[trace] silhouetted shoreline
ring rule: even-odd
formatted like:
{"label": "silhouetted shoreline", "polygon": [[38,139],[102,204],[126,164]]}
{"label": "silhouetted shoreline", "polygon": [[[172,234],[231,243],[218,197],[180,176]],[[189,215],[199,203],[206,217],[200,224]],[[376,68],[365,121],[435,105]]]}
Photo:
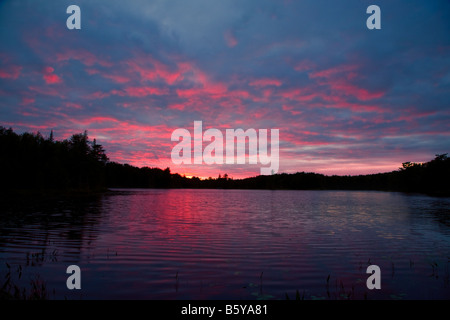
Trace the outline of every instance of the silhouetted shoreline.
{"label": "silhouetted shoreline", "polygon": [[171,173],[169,168],[164,169],[144,167],[140,168],[134,166],[109,161],[103,147],[95,141],[90,141],[86,131],[81,134],[75,134],[69,139],[61,141],[54,141],[52,132],[47,139],[40,134],[24,133],[19,135],[11,129],[0,128],[0,168],[3,179],[0,192],[4,198],[68,196],[81,196],[107,192],[109,188],[186,188],[209,189],[260,189],[283,190],[358,190],[395,191],[426,194],[436,196],[450,196],[450,158],[445,154],[436,155],[435,158],[425,163],[416,163],[406,162],[396,171],[375,174],[352,176],[328,176],[316,173],[300,172],[290,174],[284,173],[267,176],[258,176],[241,179],[232,179],[226,174],[204,180],[197,177],[188,178],[177,173]]}

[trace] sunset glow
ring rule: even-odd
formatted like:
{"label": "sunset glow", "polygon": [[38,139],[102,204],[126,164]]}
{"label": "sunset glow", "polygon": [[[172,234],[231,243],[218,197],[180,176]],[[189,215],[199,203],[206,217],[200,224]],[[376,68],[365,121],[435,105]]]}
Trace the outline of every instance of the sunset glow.
{"label": "sunset glow", "polygon": [[175,143],[169,138],[176,128],[192,129],[193,121],[203,121],[204,129],[277,128],[280,133],[280,173],[315,172],[330,175],[355,175],[397,170],[404,161],[423,162],[450,150],[450,25],[447,15],[450,5],[447,1],[393,3],[389,1],[377,1],[383,9],[383,28],[369,31],[365,26],[367,2],[341,1],[330,10],[315,1],[247,2],[194,0],[190,1],[77,1],[82,10],[82,29],[68,30],[65,24],[67,4],[25,2],[19,6],[15,1],[1,1],[0,6],[0,125],[21,132],[40,132],[47,137],[52,129],[56,139],[64,139],[75,133],[88,131],[89,137],[103,145],[110,160],[137,166],[170,168],[172,173],[207,178],[226,173],[234,179],[258,175],[260,166],[247,164],[221,165],[173,165],[170,155]]}

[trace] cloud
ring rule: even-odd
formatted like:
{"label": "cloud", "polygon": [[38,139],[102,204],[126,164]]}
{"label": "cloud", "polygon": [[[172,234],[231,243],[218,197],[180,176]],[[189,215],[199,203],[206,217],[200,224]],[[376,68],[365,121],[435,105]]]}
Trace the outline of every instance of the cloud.
{"label": "cloud", "polygon": [[168,90],[164,88],[162,89],[148,86],[144,86],[142,87],[127,87],[122,90],[113,90],[112,89],[111,94],[122,96],[139,97],[144,97],[150,95],[163,95],[168,93]]}
{"label": "cloud", "polygon": [[53,131],[62,137],[87,130],[105,146],[111,159],[138,165],[170,166],[173,172],[216,176],[225,170],[234,177],[256,175],[260,167],[244,166],[207,166],[175,167],[170,161],[170,133],[177,128],[191,128],[194,120],[201,120],[208,128],[280,128],[280,171],[291,172],[308,170],[330,173],[361,173],[395,169],[404,161],[429,160],[434,154],[447,152],[449,148],[450,98],[448,91],[450,80],[450,23],[443,13],[450,11],[449,2],[397,1],[382,1],[382,30],[370,31],[365,27],[366,3],[343,0],[339,4],[332,1],[254,1],[166,0],[122,2],[117,0],[79,1],[83,17],[81,30],[66,30],[64,11],[54,4],[28,2],[21,7],[8,0],[2,2],[0,13],[0,29],[9,31],[0,34],[0,106],[2,123],[21,130]]}
{"label": "cloud", "polygon": [[282,85],[282,82],[279,80],[277,79],[263,78],[262,79],[258,79],[254,80],[249,83],[250,86],[262,87],[271,86],[276,86],[278,87]]}
{"label": "cloud", "polygon": [[226,42],[227,45],[232,48],[233,47],[235,47],[238,43],[237,39],[236,38],[233,34],[231,30],[227,30],[224,34],[224,38]]}
{"label": "cloud", "polygon": [[91,67],[95,65],[99,65],[105,67],[111,67],[114,65],[107,60],[103,59],[95,54],[84,49],[64,49],[63,51],[54,53],[56,57],[56,62],[68,62],[71,60],[76,60],[82,62],[86,66]]}
{"label": "cloud", "polygon": [[54,74],[54,68],[48,66],[44,68],[43,75],[43,79],[45,80],[46,84],[55,84],[62,83],[62,80],[58,75]]}
{"label": "cloud", "polygon": [[21,66],[11,65],[7,66],[3,67],[5,68],[0,68],[0,78],[16,80],[20,75],[22,68]]}

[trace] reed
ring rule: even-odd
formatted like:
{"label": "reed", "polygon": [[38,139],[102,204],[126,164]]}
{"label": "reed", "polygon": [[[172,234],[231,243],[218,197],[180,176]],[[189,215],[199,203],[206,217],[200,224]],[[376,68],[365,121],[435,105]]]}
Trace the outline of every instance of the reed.
{"label": "reed", "polygon": [[17,280],[21,280],[23,268],[20,264],[17,268],[12,268],[6,261],[7,272],[4,278],[5,279],[3,283],[0,283],[0,300],[48,300],[50,295],[47,289],[46,282],[42,280],[39,276],[36,276],[30,280],[28,287],[20,287],[13,278],[17,276]]}

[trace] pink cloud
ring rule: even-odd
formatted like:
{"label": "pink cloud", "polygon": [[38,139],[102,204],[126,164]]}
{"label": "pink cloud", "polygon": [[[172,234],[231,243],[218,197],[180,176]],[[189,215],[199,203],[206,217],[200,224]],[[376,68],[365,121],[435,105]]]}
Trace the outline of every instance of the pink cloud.
{"label": "pink cloud", "polygon": [[56,23],[50,26],[45,29],[45,33],[46,37],[51,38],[53,38],[52,41],[56,39],[63,39],[67,34],[64,29],[63,27],[62,29],[58,23]]}
{"label": "pink cloud", "polygon": [[42,131],[47,130],[52,127],[56,125],[56,123],[48,123],[40,124],[24,122],[4,122],[4,126],[9,127],[11,127],[17,130],[16,128],[23,128],[29,132],[30,129],[35,132],[38,131]]}
{"label": "pink cloud", "polygon": [[122,90],[113,90],[112,89],[111,94],[122,96],[140,97],[144,97],[150,95],[164,95],[169,93],[168,88],[158,88],[147,86],[143,86],[145,87],[129,87],[125,88]]}
{"label": "pink cloud", "polygon": [[293,100],[291,101],[305,102],[313,100],[315,98],[321,94],[319,93],[310,93],[311,89],[307,88],[300,88],[302,89],[296,88],[298,89],[288,89],[284,90],[279,93],[280,96],[286,99]]}
{"label": "pink cloud", "polygon": [[293,106],[283,105],[282,108],[284,111],[288,111],[289,112],[293,115],[298,115],[302,113],[302,111],[300,111],[294,110],[294,107]]}
{"label": "pink cloud", "polygon": [[47,84],[54,84],[61,83],[62,81],[60,77],[54,74],[47,74],[43,76],[44,79]]}
{"label": "pink cloud", "polygon": [[110,93],[100,92],[102,91],[97,91],[93,93],[92,93],[87,96],[88,99],[102,99],[106,97],[110,96]]}
{"label": "pink cloud", "polygon": [[35,98],[25,97],[24,98],[23,96],[21,105],[29,105],[34,103],[35,102]]}
{"label": "pink cloud", "polygon": [[356,97],[359,101],[366,101],[383,97],[385,93],[381,91],[371,92],[366,89],[358,87],[352,84],[351,84],[344,80],[335,80],[326,83],[332,88],[330,89],[334,90],[338,95],[352,96]]}
{"label": "pink cloud", "polygon": [[[227,96],[228,96],[232,98],[235,97],[239,98],[246,99],[251,97],[251,95],[248,91],[242,90],[229,90]],[[226,88],[226,87],[224,84],[223,86]],[[263,93],[265,92],[264,90]]]}
{"label": "pink cloud", "polygon": [[130,81],[131,80],[127,77],[118,75],[108,74],[102,74],[103,77],[113,80],[114,82],[122,84]]}
{"label": "pink cloud", "polygon": [[111,123],[119,123],[119,120],[116,119],[112,117],[102,116],[96,116],[88,118],[74,120],[74,122],[75,122],[82,125],[83,126],[88,127],[92,126],[93,123],[106,123],[104,122]]}
{"label": "pink cloud", "polygon": [[316,65],[312,62],[308,60],[304,60],[298,63],[294,66],[294,70],[298,71],[300,72],[309,70],[314,69],[315,69]]}
{"label": "pink cloud", "polygon": [[29,86],[28,88],[29,90],[37,93],[43,95],[47,95],[55,97],[65,98],[65,95],[60,91],[62,90],[58,90],[54,87],[48,86],[39,86],[41,87],[33,86]]}
{"label": "pink cloud", "polygon": [[250,86],[260,87],[271,86],[276,86],[278,87],[282,85],[282,83],[281,81],[277,79],[264,78],[262,79],[258,79],[254,80],[249,83]]}
{"label": "pink cloud", "polygon": [[312,78],[329,78],[336,75],[336,74],[345,73],[349,74],[347,73],[353,74],[354,70],[358,69],[358,66],[354,65],[341,65],[343,66],[339,66],[319,71],[309,73],[309,77]]}
{"label": "pink cloud", "polygon": [[84,108],[79,104],[71,102],[67,102],[65,105],[67,108],[79,109],[79,110]]}
{"label": "pink cloud", "polygon": [[124,84],[122,83],[126,83],[130,81],[130,78],[122,75],[112,74],[96,69],[91,68],[87,68],[86,71],[89,75],[93,75],[98,74],[104,78],[109,79],[117,83]]}
{"label": "pink cloud", "polygon": [[62,82],[62,79],[57,75],[52,72],[54,72],[54,68],[48,66],[44,68],[43,73],[44,73],[43,76],[44,79],[47,84],[57,84]]}
{"label": "pink cloud", "polygon": [[100,65],[104,67],[111,67],[114,65],[103,57],[99,57],[88,51],[83,49],[67,49],[62,52],[56,53],[56,62],[62,62],[67,61],[72,59],[81,61],[84,65],[88,66],[92,66],[96,64]]}
{"label": "pink cloud", "polygon": [[88,68],[85,70],[89,75],[99,74],[100,72],[98,69]]}
{"label": "pink cloud", "polygon": [[188,97],[208,95],[211,96],[215,98],[220,98],[224,96],[227,92],[227,86],[223,84],[217,83],[210,83],[205,86],[200,88],[182,89],[177,89],[176,91],[179,97],[190,98]]}
{"label": "pink cloud", "polygon": [[353,96],[362,101],[366,101],[383,97],[385,93],[382,91],[378,91],[372,92],[364,88],[359,87],[351,82],[351,80],[357,80],[358,76],[357,69],[358,71],[358,65],[342,65],[339,66],[319,71],[309,73],[309,77],[312,79],[317,79],[317,84],[328,86],[333,90],[332,94],[325,95],[321,96],[327,101],[334,100],[340,100],[339,97],[344,96]]}
{"label": "pink cloud", "polygon": [[5,68],[0,69],[0,78],[16,80],[20,75],[22,68],[21,66],[11,65],[12,66],[8,66]]}
{"label": "pink cloud", "polygon": [[185,109],[185,105],[183,104],[172,104],[168,106],[168,109],[180,110],[181,111]]}
{"label": "pink cloud", "polygon": [[125,64],[129,66],[127,73],[131,74],[131,73],[135,72],[139,74],[143,80],[156,81],[160,79],[170,85],[174,84],[177,81],[184,80],[184,73],[185,73],[192,69],[192,67],[189,63],[185,62],[180,62],[176,64],[176,68],[172,70],[166,65],[157,60],[150,56],[145,55],[143,56],[139,56],[131,60],[125,62]]}

